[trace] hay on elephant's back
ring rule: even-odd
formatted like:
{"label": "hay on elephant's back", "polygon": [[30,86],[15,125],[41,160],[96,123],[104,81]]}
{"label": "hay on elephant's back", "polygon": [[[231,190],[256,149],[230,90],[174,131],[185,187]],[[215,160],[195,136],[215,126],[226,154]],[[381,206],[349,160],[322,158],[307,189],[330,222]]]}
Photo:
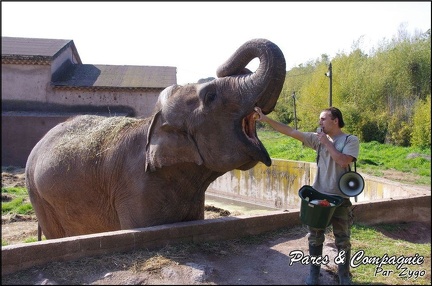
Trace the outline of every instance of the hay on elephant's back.
{"label": "hay on elephant's back", "polygon": [[72,119],[69,123],[67,129],[63,131],[54,148],[56,155],[62,157],[70,156],[70,154],[86,156],[98,156],[103,152],[107,150],[117,142],[127,130],[138,126],[144,122],[145,120],[128,117],[108,117],[89,115],[84,115]]}

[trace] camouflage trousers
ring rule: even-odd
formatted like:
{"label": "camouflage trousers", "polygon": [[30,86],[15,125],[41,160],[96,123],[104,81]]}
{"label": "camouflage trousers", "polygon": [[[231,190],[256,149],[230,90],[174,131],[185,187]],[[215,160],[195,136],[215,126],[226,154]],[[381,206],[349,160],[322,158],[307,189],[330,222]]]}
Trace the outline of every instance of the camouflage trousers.
{"label": "camouflage trousers", "polygon": [[[353,221],[352,204],[350,200],[344,198],[343,202],[340,206],[336,208],[331,219],[330,223],[332,226],[335,239],[335,244],[338,250],[347,250],[351,249],[350,237],[351,233],[351,228]],[[323,244],[325,239],[325,233],[326,229],[319,229],[311,227],[308,227],[309,232],[308,237],[308,243],[314,246],[318,246]]]}

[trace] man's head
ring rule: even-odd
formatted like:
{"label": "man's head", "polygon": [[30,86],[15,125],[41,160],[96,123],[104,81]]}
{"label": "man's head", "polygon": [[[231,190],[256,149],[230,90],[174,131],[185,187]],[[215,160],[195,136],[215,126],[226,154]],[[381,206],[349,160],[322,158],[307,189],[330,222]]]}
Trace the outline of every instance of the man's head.
{"label": "man's head", "polygon": [[344,127],[345,125],[342,115],[341,111],[338,108],[334,107],[324,109],[320,114],[319,123],[325,133],[331,135],[337,133],[339,133],[340,129]]}

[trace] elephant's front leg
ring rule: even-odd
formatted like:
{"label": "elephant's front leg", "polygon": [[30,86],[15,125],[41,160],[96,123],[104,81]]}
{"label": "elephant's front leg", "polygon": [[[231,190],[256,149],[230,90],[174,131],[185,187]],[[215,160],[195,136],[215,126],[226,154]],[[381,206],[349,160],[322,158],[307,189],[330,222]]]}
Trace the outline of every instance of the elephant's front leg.
{"label": "elephant's front leg", "polygon": [[199,197],[194,200],[193,204],[188,203],[190,204],[188,206],[190,210],[184,220],[185,221],[197,220],[201,220],[204,219],[205,207],[205,197],[204,192],[201,193]]}
{"label": "elephant's front leg", "polygon": [[193,201],[176,198],[172,196],[169,197],[165,196],[166,191],[155,196],[148,196],[144,199],[140,199],[136,197],[127,201],[123,200],[116,204],[116,208],[120,224],[121,229],[129,229],[146,227],[164,224],[174,223],[178,222],[204,219],[204,196],[198,200],[194,199]]}

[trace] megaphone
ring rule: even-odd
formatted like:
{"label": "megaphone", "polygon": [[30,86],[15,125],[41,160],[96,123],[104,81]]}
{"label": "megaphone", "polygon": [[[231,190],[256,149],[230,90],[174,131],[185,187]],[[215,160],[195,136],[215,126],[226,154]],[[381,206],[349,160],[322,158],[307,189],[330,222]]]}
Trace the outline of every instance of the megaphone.
{"label": "megaphone", "polygon": [[[364,180],[362,176],[358,173],[357,174],[356,169],[355,167],[355,171],[350,170],[342,175],[339,180],[339,184],[338,185],[341,192],[346,195],[350,197],[355,197],[357,196],[363,191],[364,187]],[[354,166],[356,167],[355,162],[354,161]]]}

